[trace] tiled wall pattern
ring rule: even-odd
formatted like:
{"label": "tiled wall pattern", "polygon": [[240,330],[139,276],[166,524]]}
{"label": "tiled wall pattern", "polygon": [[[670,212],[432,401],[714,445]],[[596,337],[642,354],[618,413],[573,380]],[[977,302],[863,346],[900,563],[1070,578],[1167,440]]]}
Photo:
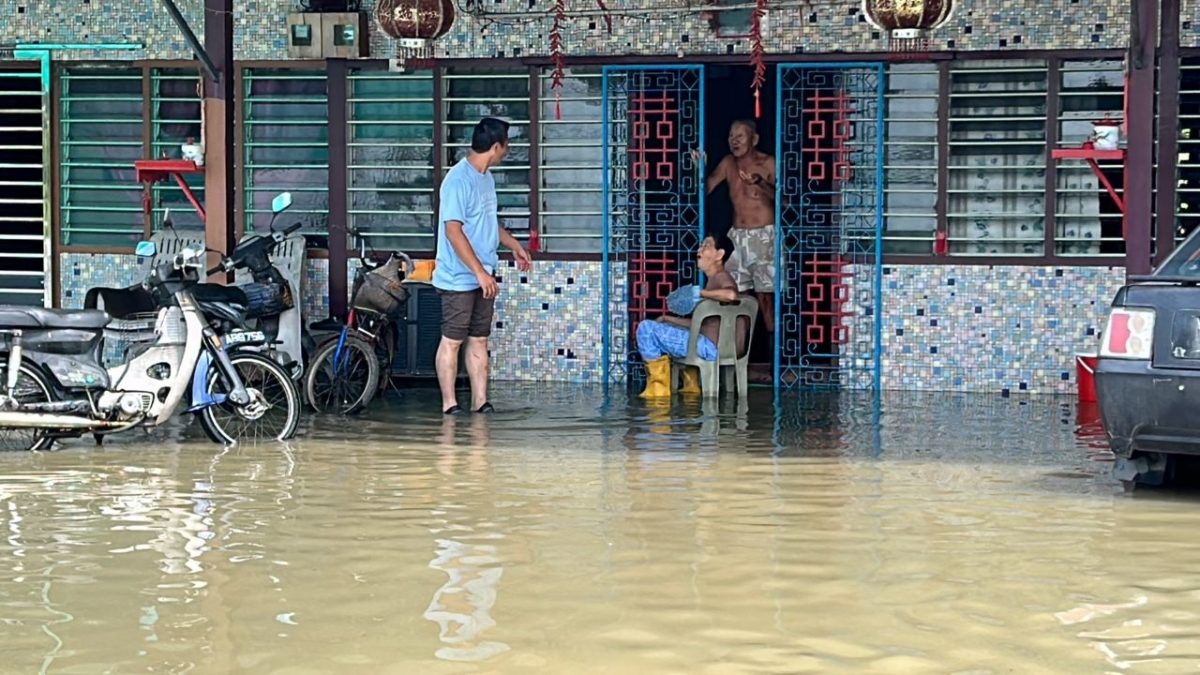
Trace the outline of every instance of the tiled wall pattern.
{"label": "tiled wall pattern", "polygon": [[[933,36],[934,48],[968,50],[1079,48],[1121,48],[1127,43],[1128,4],[1113,0],[1054,2],[1010,2],[1003,0],[960,2],[949,22]],[[99,53],[88,51],[64,53],[62,58],[192,58],[183,38],[161,5],[156,2],[115,3],[104,0],[53,2],[46,0],[0,0],[0,44],[16,42],[143,42],[145,52]],[[613,16],[610,34],[594,0],[567,0],[569,22],[563,32],[564,46],[569,55],[659,55],[748,53],[749,41],[741,37],[718,38],[698,12],[637,14],[638,8],[663,8],[656,0],[616,0],[606,4],[622,14]],[[857,52],[887,49],[886,39],[867,23],[857,0],[815,3],[792,0],[772,0],[764,32],[766,48],[771,53]],[[437,57],[522,57],[548,54],[552,3],[523,0],[490,0],[470,5],[491,17],[459,15],[451,32],[437,43]],[[286,59],[285,15],[297,4],[290,0],[239,0],[235,5],[236,54],[239,59]],[[1196,0],[1184,1],[1184,43],[1197,44]],[[201,36],[203,0],[178,0],[179,7]],[[394,54],[393,41],[374,28],[371,36],[372,54],[380,58]]]}
{"label": "tiled wall pattern", "polygon": [[[1074,354],[1096,349],[1108,304],[1124,279],[1124,269],[1103,267],[923,266],[886,266],[883,276],[883,387],[890,389],[974,391],[1004,394],[1035,393],[1071,393],[1075,391]],[[497,379],[550,381],[595,382],[602,376],[602,266],[594,262],[537,261],[531,274],[502,267],[503,284],[492,342],[494,375]],[[121,286],[137,282],[145,272],[133,256],[63,254],[62,261],[63,306],[80,307],[87,289],[96,286]],[[309,317],[324,317],[328,310],[325,288],[328,267],[325,260],[311,260],[305,279],[305,304]],[[854,324],[853,364],[859,372],[870,368],[870,344],[856,337],[869,334],[871,317]],[[611,305],[617,317],[623,313],[620,274]],[[612,358],[619,363],[621,341],[618,337]],[[855,298],[864,288],[855,287]]]}
{"label": "tiled wall pattern", "polygon": [[[512,267],[502,267],[502,292],[497,302],[496,321],[491,342],[493,377],[503,380],[594,382],[599,379],[602,335],[602,315],[599,311],[602,293],[601,264],[592,262],[537,261],[531,273],[522,273]],[[145,265],[139,265],[135,256],[119,255],[63,254],[61,259],[62,281],[62,307],[81,307],[87,290],[94,287],[124,287],[140,281],[147,272]],[[309,321],[327,316],[329,306],[327,292],[328,260],[311,259],[306,269],[303,288],[305,312]],[[354,265],[348,272],[353,279]]]}
{"label": "tiled wall pattern", "polygon": [[600,371],[602,332],[602,265],[594,262],[562,261],[536,261],[531,272],[523,273],[511,266],[501,265],[501,292],[496,304],[496,323],[489,345],[492,352],[492,371],[498,379],[585,382],[598,382]]}
{"label": "tiled wall pattern", "polygon": [[1200,46],[1200,0],[1181,0],[1181,21],[1180,34],[1181,46],[1192,47]]}
{"label": "tiled wall pattern", "polygon": [[937,389],[1011,394],[1022,393],[1075,393],[1075,353],[1096,351],[1109,303],[1124,280],[1123,267],[915,266],[886,266],[882,277],[884,316],[882,328],[884,387],[891,389]]}

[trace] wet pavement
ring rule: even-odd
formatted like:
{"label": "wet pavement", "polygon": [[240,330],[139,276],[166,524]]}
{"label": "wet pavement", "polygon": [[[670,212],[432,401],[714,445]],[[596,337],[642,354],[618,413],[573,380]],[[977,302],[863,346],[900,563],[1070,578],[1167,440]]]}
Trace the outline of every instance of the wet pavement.
{"label": "wet pavement", "polygon": [[1191,672],[1200,668],[1200,613],[1196,607],[1200,489],[1125,492],[1113,478],[1094,408],[1067,398],[913,394],[805,396],[774,404],[769,391],[755,390],[747,403],[654,405],[577,386],[533,385],[496,388],[496,415],[442,418],[431,389],[392,394],[360,419],[309,418],[295,442],[223,449],[202,440],[198,429],[173,428],[96,447],[80,440],[48,454],[0,454],[0,671],[27,673],[796,673]]}

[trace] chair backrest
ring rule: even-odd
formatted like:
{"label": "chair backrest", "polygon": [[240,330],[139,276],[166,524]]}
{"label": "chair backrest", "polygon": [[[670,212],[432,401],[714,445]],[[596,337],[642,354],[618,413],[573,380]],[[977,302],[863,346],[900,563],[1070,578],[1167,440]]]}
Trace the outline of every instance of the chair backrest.
{"label": "chair backrest", "polygon": [[[696,345],[703,322],[707,318],[716,317],[720,319],[717,345],[718,362],[731,363],[748,356],[758,311],[758,303],[753,297],[742,296],[737,303],[722,304],[712,300],[705,299],[698,304],[692,316],[691,334],[689,341],[689,352],[694,354]],[[737,325],[740,317],[745,317],[748,322],[745,347],[747,354],[739,354],[737,348]]]}

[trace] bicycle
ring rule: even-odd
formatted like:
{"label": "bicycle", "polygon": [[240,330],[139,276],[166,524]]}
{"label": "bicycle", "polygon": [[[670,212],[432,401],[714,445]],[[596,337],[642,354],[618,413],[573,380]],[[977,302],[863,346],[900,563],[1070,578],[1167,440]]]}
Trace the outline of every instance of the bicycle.
{"label": "bicycle", "polygon": [[334,317],[310,324],[310,329],[315,332],[337,332],[337,336],[319,343],[306,367],[305,394],[309,406],[318,412],[337,412],[344,415],[354,414],[362,410],[385,389],[390,379],[381,374],[390,372],[398,348],[399,330],[395,318],[402,315],[409,294],[401,281],[413,271],[412,260],[404,253],[392,251],[383,263],[372,264],[380,256],[373,248],[368,256],[366,238],[356,230],[350,228],[349,233],[357,239],[362,264],[356,272],[351,295],[351,307],[345,323]]}

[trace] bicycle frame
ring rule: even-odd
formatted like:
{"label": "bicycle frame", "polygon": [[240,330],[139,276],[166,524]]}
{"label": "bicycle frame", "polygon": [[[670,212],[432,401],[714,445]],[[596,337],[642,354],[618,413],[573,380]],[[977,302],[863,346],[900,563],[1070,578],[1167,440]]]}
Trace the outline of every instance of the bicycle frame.
{"label": "bicycle frame", "polygon": [[[347,321],[341,330],[338,337],[338,344],[333,356],[334,370],[335,377],[343,374],[348,360],[349,351],[344,349],[347,339],[352,331],[361,335],[377,349],[379,345],[380,335],[391,323],[387,316],[379,315],[378,328],[374,334],[359,325],[357,310],[351,308],[348,313]],[[392,364],[388,363],[386,367],[390,370]],[[389,356],[394,356],[389,349]]]}

